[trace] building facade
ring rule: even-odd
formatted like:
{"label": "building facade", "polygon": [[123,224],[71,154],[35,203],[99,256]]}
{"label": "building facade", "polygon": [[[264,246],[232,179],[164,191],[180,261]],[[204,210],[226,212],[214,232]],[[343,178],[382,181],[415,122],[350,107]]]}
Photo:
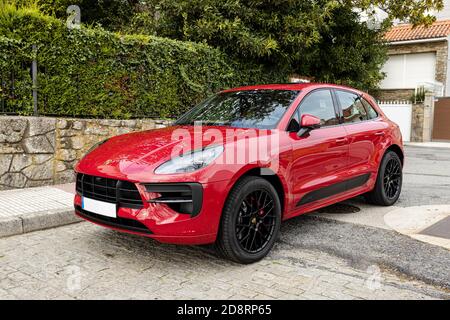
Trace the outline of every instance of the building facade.
{"label": "building facade", "polygon": [[400,24],[393,27],[386,33],[385,38],[388,42],[389,46],[388,52],[389,58],[381,70],[387,75],[380,84],[380,91],[378,94],[378,99],[394,100],[403,99],[407,100],[412,99],[416,88],[420,87],[424,87],[435,92],[436,96],[441,96],[450,95],[450,78],[447,66],[449,58],[450,30],[450,20],[440,20],[427,27],[423,26],[413,27],[408,24]]}

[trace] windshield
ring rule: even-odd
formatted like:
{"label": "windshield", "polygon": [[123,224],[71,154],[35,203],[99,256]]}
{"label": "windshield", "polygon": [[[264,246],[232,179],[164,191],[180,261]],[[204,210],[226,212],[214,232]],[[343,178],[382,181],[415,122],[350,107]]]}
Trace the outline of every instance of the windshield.
{"label": "windshield", "polygon": [[202,125],[214,125],[238,127],[245,128],[274,129],[286,111],[298,95],[300,91],[288,90],[254,90],[250,91],[237,91],[220,93],[210,98],[196,106],[178,119],[174,125],[194,125],[195,122],[201,122]]}

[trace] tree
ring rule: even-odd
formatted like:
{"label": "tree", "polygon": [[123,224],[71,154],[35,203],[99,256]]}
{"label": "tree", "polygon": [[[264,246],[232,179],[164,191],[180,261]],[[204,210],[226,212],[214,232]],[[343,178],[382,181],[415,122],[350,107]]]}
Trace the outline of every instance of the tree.
{"label": "tree", "polygon": [[422,0],[418,1],[406,0],[342,0],[342,3],[349,7],[355,7],[364,10],[370,10],[374,7],[377,7],[389,14],[390,23],[395,19],[406,22],[409,22],[415,25],[424,24],[429,24],[434,21],[434,17],[428,13],[431,10],[443,10],[443,0]]}
{"label": "tree", "polygon": [[69,5],[78,5],[81,10],[81,17],[82,23],[89,24],[98,24],[110,30],[120,30],[123,26],[128,24],[134,15],[136,6],[141,2],[138,0],[19,0],[9,1],[23,6],[37,5],[42,13],[48,14],[54,16],[63,20],[67,18],[66,10]]}
{"label": "tree", "polygon": [[[317,80],[348,83],[364,89],[375,88],[382,77],[379,71],[386,57],[382,37],[383,33],[393,20],[397,18],[409,20],[416,24],[432,22],[433,18],[426,15],[426,9],[442,8],[442,0],[411,1],[403,0],[283,0],[162,0],[153,3],[160,13],[160,18],[157,24],[157,34],[176,39],[203,42],[220,49],[242,63],[256,61],[270,69],[284,70],[288,73],[296,73],[306,76],[313,76]],[[370,11],[373,6],[380,6],[389,14],[389,18],[385,21],[379,30],[371,30],[366,23],[360,21],[355,9]]]}

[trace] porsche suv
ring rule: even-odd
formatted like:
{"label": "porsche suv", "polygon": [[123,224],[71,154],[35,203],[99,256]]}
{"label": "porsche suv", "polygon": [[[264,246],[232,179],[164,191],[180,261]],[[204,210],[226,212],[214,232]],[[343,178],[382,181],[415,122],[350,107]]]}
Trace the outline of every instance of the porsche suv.
{"label": "porsche suv", "polygon": [[76,194],[74,202],[76,214],[89,221],[117,230],[145,236],[167,243],[188,244],[214,244],[224,257],[241,263],[251,263],[267,255],[279,235],[281,221],[363,194],[370,203],[387,206],[396,203],[401,191],[404,156],[400,128],[385,116],[372,97],[355,89],[334,85],[307,83],[251,86],[231,89],[216,94],[187,112],[169,127],[120,135],[101,142],[92,148],[76,166]]}

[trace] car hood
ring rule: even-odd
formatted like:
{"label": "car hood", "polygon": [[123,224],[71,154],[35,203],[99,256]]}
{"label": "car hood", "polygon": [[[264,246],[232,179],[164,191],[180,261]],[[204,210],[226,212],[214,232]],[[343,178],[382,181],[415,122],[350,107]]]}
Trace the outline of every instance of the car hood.
{"label": "car hood", "polygon": [[[92,151],[80,160],[74,170],[88,174],[134,181],[144,181],[153,175],[153,171],[161,164],[169,160],[174,153],[178,154],[187,152],[215,144],[223,144],[221,140],[217,143],[206,140],[209,132],[220,133],[224,139],[228,135],[233,134],[235,138],[233,143],[244,137],[248,138],[248,130],[256,130],[257,137],[268,133],[268,130],[247,129],[216,126],[206,126],[194,128],[193,126],[173,126],[164,128],[125,134],[110,138],[104,143]],[[194,135],[199,135],[199,139],[194,139]],[[201,139],[202,135],[205,139]]]}

